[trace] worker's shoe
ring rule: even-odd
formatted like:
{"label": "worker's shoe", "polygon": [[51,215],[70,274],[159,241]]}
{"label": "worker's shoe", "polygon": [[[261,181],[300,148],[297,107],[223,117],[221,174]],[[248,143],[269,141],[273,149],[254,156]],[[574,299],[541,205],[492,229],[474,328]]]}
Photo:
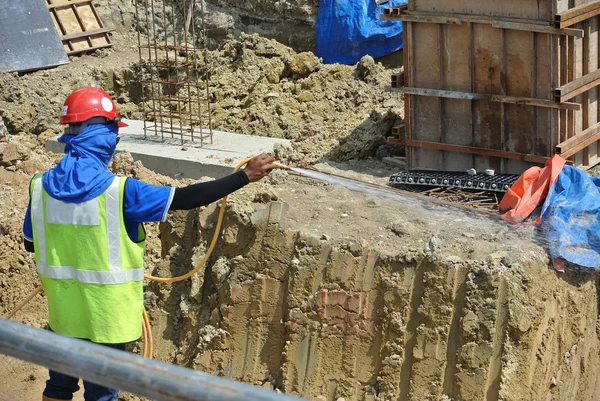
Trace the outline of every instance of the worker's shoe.
{"label": "worker's shoe", "polygon": [[59,399],[52,398],[45,396],[44,395],[42,401],[63,401],[61,400],[57,400]]}

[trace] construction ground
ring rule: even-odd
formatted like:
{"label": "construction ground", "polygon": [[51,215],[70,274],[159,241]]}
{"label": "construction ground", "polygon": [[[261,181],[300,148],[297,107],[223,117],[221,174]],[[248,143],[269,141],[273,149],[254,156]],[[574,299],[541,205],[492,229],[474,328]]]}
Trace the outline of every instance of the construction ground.
{"label": "construction ground", "polygon": [[[175,285],[147,282],[145,300],[154,336],[155,359],[318,401],[451,400],[523,401],[542,400],[600,401],[600,277],[597,270],[571,267],[563,275],[553,271],[548,254],[531,226],[510,227],[497,217],[409,197],[396,201],[356,192],[279,170],[259,183],[247,186],[230,197],[221,238],[206,268],[190,279]],[[403,98],[382,89],[399,69],[386,67],[367,56],[354,66],[326,65],[305,49],[311,45],[296,38],[288,43],[300,51],[258,34],[270,31],[239,35],[238,1],[231,0],[218,10],[212,30],[214,45],[207,53],[207,62],[215,66],[210,84],[213,89],[213,128],[220,131],[290,140],[288,145],[276,145],[272,151],[280,161],[383,185],[400,168],[382,162],[382,158],[397,155],[398,148],[385,142],[392,128],[404,120]],[[11,310],[39,284],[33,257],[23,248],[22,223],[29,196],[28,185],[33,174],[51,168],[62,155],[46,152],[46,143],[61,133],[57,116],[68,93],[81,86],[99,86],[112,93],[123,116],[141,121],[140,90],[135,68],[139,60],[133,8],[129,2],[94,1],[105,22],[115,26],[112,48],[73,58],[69,64],[26,74],[0,73],[0,133],[5,139],[0,146],[0,315]],[[214,232],[216,204],[195,211],[170,213],[165,223],[147,225],[146,271],[165,277],[185,273],[202,257]],[[40,399],[48,370],[0,355],[0,401]],[[133,177],[152,184],[182,186],[192,181],[155,173],[124,151],[116,155],[110,168],[117,174]],[[40,293],[13,319],[38,328],[47,328],[46,298]],[[312,1],[287,1],[290,18],[307,19]],[[253,13],[269,15],[272,11],[262,1]],[[218,21],[232,22],[220,31]],[[141,399],[125,393],[122,400]]]}

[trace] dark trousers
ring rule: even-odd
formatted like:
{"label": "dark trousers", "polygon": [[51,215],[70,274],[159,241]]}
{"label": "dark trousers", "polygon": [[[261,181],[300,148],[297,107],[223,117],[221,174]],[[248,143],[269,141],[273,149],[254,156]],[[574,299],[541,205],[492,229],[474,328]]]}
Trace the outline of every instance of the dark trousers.
{"label": "dark trousers", "polygon": [[[72,400],[74,393],[80,390],[78,383],[79,379],[50,370],[50,378],[46,383],[46,387],[43,393],[44,396],[60,400]],[[119,390],[105,387],[83,380],[84,390],[84,397],[85,401],[117,401],[119,394]],[[115,349],[125,351],[127,343],[121,344],[99,344]]]}

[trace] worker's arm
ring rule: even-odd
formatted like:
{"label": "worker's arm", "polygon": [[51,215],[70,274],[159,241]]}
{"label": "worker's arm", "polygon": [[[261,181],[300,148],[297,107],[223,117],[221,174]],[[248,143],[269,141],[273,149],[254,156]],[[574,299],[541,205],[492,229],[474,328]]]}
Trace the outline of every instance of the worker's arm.
{"label": "worker's arm", "polygon": [[250,160],[246,166],[246,168],[228,176],[214,181],[202,183],[193,184],[183,188],[176,188],[169,210],[188,210],[207,205],[220,199],[240,189],[249,183],[258,181],[267,175],[275,167],[273,164],[275,158],[263,154]]}
{"label": "worker's arm", "polygon": [[244,171],[238,171],[238,172],[223,178],[213,181],[194,184],[181,188],[176,188],[169,210],[188,210],[207,205],[220,199],[242,188],[250,182],[248,177]]}

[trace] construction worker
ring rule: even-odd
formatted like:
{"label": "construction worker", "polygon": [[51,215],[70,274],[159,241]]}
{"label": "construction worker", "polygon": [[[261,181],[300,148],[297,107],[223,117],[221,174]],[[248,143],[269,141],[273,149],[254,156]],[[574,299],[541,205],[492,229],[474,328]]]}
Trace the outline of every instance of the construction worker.
{"label": "construction worker", "polygon": [[[187,210],[209,204],[241,188],[266,176],[275,166],[273,157],[263,154],[250,160],[243,170],[221,179],[180,188],[149,185],[134,179],[116,176],[107,169],[118,142],[118,129],[127,125],[122,123],[114,103],[106,92],[98,88],[81,88],[68,95],[61,113],[60,123],[68,126],[58,141],[65,144],[65,154],[57,166],[44,173],[34,176],[30,185],[30,200],[23,226],[25,249],[35,253],[37,270],[47,296],[50,329],[59,334],[87,340],[124,351],[127,344],[140,338],[142,331],[144,258],[145,232],[142,223],[164,221],[169,210]],[[70,400],[79,389],[78,379],[51,370],[42,400]],[[84,381],[85,401],[109,401],[117,399],[119,391]]]}

